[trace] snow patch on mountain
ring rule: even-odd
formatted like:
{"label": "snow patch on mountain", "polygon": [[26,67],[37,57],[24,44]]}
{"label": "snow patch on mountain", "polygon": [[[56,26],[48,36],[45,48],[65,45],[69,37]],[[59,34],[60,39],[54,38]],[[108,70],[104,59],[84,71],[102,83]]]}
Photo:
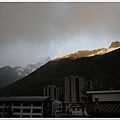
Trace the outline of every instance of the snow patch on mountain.
{"label": "snow patch on mountain", "polygon": [[18,76],[21,78],[26,76],[33,72],[39,68],[46,63],[52,59],[49,57],[43,59],[42,60],[35,64],[30,64],[24,67],[20,66],[16,66],[15,68]]}

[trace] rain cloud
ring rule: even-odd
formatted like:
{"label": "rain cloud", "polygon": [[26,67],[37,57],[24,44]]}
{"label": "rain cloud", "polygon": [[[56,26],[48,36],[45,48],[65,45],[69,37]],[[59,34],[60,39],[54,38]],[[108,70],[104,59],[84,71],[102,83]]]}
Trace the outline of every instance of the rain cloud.
{"label": "rain cloud", "polygon": [[92,49],[90,50],[104,47],[108,47],[112,41],[120,41],[120,33],[119,35],[120,27],[120,3],[0,3],[0,66],[10,65],[11,66],[21,65],[23,66],[27,65],[31,63],[35,63],[43,57],[50,56],[53,60],[53,58],[61,56],[75,52],[79,50]]}

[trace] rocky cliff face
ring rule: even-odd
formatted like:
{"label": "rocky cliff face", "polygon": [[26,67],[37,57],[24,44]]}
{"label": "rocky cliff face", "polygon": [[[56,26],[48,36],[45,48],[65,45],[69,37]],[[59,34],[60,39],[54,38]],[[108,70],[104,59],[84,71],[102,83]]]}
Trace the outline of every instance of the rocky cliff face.
{"label": "rocky cliff face", "polygon": [[120,42],[118,41],[114,42],[113,41],[109,47],[110,48],[115,48],[120,47]]}

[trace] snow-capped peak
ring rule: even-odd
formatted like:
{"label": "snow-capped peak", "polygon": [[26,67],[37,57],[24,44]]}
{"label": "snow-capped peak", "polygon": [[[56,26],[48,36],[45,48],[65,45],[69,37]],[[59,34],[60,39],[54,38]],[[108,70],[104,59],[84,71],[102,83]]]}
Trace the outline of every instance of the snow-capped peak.
{"label": "snow-capped peak", "polygon": [[30,64],[24,67],[20,66],[16,66],[15,68],[18,75],[19,77],[20,75],[20,78],[24,77],[28,75],[36,70],[43,65],[49,61],[50,61],[50,56],[48,60],[48,58],[49,57],[45,58],[44,57],[44,61],[42,58],[42,61],[37,62],[39,63],[34,64]]}

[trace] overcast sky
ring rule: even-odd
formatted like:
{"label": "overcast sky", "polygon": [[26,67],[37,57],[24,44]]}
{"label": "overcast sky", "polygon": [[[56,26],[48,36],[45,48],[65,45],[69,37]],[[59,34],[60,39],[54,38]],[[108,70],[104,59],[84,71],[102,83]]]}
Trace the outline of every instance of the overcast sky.
{"label": "overcast sky", "polygon": [[120,3],[0,3],[0,67],[8,65],[13,66],[20,65],[25,66],[31,63],[35,63],[46,56],[50,56],[52,59],[58,57],[66,55],[75,52],[79,50],[91,50],[101,48],[108,47],[112,41],[120,41]]}

